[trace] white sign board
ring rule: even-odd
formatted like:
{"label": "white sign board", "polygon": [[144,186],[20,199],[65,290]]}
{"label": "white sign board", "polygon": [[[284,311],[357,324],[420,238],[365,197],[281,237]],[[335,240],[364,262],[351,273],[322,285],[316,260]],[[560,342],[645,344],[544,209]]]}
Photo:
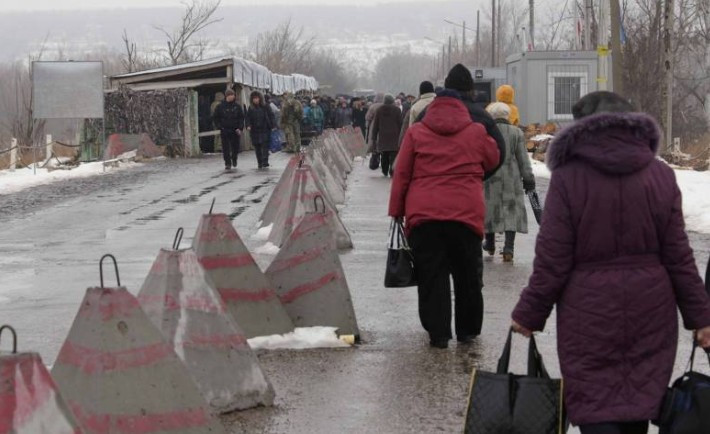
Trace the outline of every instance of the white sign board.
{"label": "white sign board", "polygon": [[33,79],[32,87],[33,95],[33,114],[35,119],[71,119],[104,118],[103,66],[103,62],[44,62],[38,61],[32,63]]}

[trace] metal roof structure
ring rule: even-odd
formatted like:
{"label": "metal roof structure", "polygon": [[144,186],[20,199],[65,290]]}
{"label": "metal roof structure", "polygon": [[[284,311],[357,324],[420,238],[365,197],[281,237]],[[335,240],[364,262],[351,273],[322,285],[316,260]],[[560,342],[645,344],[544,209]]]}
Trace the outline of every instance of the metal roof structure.
{"label": "metal roof structure", "polygon": [[318,90],[319,84],[315,78],[299,74],[285,75],[272,73],[268,68],[249,60],[237,57],[221,57],[183,64],[152,69],[126,74],[117,75],[110,78],[110,87],[115,88],[122,84],[138,90],[149,90],[185,87],[192,88],[205,85],[224,83],[234,83],[258,89],[270,90],[275,94],[279,95],[287,92],[314,91]]}

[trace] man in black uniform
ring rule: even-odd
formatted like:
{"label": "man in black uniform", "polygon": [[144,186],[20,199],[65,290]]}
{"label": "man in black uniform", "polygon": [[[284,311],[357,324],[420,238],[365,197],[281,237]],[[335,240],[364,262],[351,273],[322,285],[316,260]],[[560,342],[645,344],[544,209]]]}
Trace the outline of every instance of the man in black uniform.
{"label": "man in black uniform", "polygon": [[222,148],[225,165],[225,170],[229,170],[233,167],[236,168],[238,155],[240,148],[240,140],[244,126],[245,120],[244,111],[240,103],[236,101],[236,95],[233,89],[228,89],[225,93],[225,99],[216,109],[213,118],[215,126],[221,130]]}

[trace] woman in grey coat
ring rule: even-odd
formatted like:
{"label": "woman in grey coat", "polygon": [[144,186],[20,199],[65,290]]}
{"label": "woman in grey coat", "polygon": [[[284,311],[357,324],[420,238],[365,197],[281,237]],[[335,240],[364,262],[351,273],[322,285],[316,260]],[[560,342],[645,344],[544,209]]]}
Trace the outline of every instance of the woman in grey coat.
{"label": "woman in grey coat", "polygon": [[524,198],[524,192],[535,190],[535,179],[528,156],[523,132],[517,127],[509,124],[510,108],[504,103],[493,103],[486,109],[496,121],[497,125],[505,140],[508,156],[498,172],[486,181],[484,185],[486,205],[485,231],[486,235],[483,247],[490,255],[495,255],[495,233],[505,233],[505,245],[502,253],[504,262],[512,262],[514,253],[514,244],[516,233],[528,233],[527,215]]}

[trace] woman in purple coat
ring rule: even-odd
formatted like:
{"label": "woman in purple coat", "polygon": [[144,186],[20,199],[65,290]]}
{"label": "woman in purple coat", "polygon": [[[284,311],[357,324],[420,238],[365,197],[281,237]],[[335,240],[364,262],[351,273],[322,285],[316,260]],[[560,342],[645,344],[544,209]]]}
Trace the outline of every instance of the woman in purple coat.
{"label": "woman in purple coat", "polygon": [[541,331],[554,306],[557,310],[558,349],[565,386],[565,398],[571,423],[580,426],[582,434],[639,434],[648,432],[648,421],[656,417],[671,376],[676,352],[678,332],[677,307],[681,312],[686,329],[697,330],[698,341],[705,348],[710,347],[710,301],[700,278],[684,227],[680,193],[672,168],[656,158],[660,134],[657,123],[649,116],[637,112],[622,98],[613,93],[597,92],[585,97],[576,104],[573,111],[576,122],[559,134],[548,150],[546,162],[552,173],[536,250],[533,273],[512,315],[514,329],[528,337],[532,331]]}

